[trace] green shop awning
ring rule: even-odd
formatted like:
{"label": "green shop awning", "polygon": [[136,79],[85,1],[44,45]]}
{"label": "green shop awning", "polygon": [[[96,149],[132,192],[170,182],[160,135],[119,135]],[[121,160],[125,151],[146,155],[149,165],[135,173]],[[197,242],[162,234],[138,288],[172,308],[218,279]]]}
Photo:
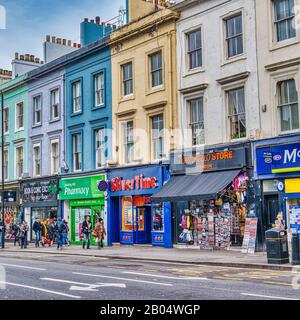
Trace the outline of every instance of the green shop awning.
{"label": "green shop awning", "polygon": [[225,171],[206,173],[194,175],[188,175],[172,176],[169,182],[163,186],[163,188],[157,193],[151,197],[153,202],[178,201],[185,201],[207,199],[215,199],[218,193],[223,190],[231,184],[234,179],[240,172],[240,170],[231,170],[229,171]]}

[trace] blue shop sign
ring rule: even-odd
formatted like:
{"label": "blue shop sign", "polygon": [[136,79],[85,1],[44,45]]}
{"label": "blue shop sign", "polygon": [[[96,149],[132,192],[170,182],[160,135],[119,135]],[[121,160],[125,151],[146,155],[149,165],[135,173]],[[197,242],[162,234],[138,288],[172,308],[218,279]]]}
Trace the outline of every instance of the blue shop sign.
{"label": "blue shop sign", "polygon": [[292,172],[296,172],[300,171],[300,143],[294,143],[296,144],[281,145],[259,148],[256,149],[256,157],[257,175],[276,174]]}
{"label": "blue shop sign", "polygon": [[107,183],[108,193],[111,196],[121,196],[142,195],[153,194],[157,192],[162,187],[164,182],[168,179],[169,175],[165,167],[161,166],[154,166],[152,167],[142,167],[123,169],[112,170],[107,174],[108,179]]}

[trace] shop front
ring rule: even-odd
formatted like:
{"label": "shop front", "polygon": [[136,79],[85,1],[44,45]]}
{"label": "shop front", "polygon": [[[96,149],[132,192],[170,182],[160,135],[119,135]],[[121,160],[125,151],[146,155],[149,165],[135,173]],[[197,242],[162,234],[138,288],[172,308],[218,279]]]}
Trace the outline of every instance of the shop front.
{"label": "shop front", "polygon": [[162,246],[168,248],[172,247],[171,228],[171,217],[170,204],[166,202],[153,202],[150,197],[160,190],[169,177],[167,167],[162,165],[149,165],[145,166],[140,166],[125,168],[113,169],[109,170],[107,175],[108,181],[102,183],[102,188],[108,190],[108,240],[110,245],[117,243],[133,245],[134,244],[150,244],[154,246]]}
{"label": "shop front", "polygon": [[255,143],[255,177],[261,189],[263,230],[265,231],[273,227],[277,218],[278,212],[283,212],[284,216],[284,223],[287,228],[289,235],[294,232],[300,232],[300,141],[300,135],[296,136],[259,141]]}
{"label": "shop front", "polygon": [[187,150],[176,150],[171,152],[170,159],[170,165],[171,179],[159,192],[152,197],[152,201],[172,201],[172,213],[174,217],[173,234],[174,244],[198,247],[205,249],[227,249],[231,246],[243,246],[246,218],[255,218],[255,212],[249,204],[252,198],[251,179],[250,144],[236,145],[201,149],[195,148]]}
{"label": "shop front", "polygon": [[[4,194],[4,220],[6,228],[5,238],[8,239],[13,239],[13,224],[17,222],[21,222],[22,220],[22,213],[20,209],[20,191],[19,184],[7,184],[9,185],[5,185]],[[0,198],[1,216],[2,214],[2,197],[0,197]]]}
{"label": "shop front", "polygon": [[[83,237],[83,235],[81,231],[83,222],[87,216],[90,216],[93,228],[99,218],[103,218],[106,227],[105,201],[104,192],[99,190],[98,187],[99,182],[105,180],[105,175],[96,175],[94,176],[85,176],[65,178],[60,180],[59,189],[59,199],[63,201],[62,205],[64,218],[69,221],[70,227],[70,239],[73,244],[80,244]],[[95,242],[93,238],[91,242]]]}
{"label": "shop front", "polygon": [[35,236],[32,230],[32,226],[35,219],[38,218],[42,221],[47,221],[57,219],[59,211],[59,204],[57,199],[58,183],[58,177],[54,176],[54,177],[35,179],[25,180],[21,182],[21,186],[20,195],[21,199],[20,201],[23,209],[24,219],[28,222],[30,229],[30,239],[33,240]]}

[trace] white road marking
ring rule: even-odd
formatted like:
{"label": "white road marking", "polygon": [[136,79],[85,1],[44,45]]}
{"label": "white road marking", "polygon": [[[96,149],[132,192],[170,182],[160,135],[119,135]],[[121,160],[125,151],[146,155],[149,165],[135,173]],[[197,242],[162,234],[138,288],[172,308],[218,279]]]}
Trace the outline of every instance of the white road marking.
{"label": "white road marking", "polygon": [[42,268],[34,267],[19,265],[11,264],[1,263],[0,261],[0,265],[6,266],[9,267],[19,268],[26,269],[35,270],[42,271],[46,271],[46,269]]}
{"label": "white road marking", "polygon": [[82,297],[78,296],[67,294],[60,292],[49,290],[41,288],[29,286],[21,284],[14,283],[1,281],[0,283],[2,283],[8,285],[25,288],[28,289],[39,291],[56,295],[58,295],[71,298],[78,299],[82,299],[80,298]]}
{"label": "white road marking", "polygon": [[208,280],[208,278],[204,277],[180,277],[182,276],[177,277],[173,276],[168,276],[155,274],[141,273],[128,271],[124,271],[121,273],[127,274],[138,275],[151,277],[164,278],[168,279],[185,280]]}
{"label": "white road marking", "polygon": [[257,294],[245,293],[241,293],[241,295],[247,296],[260,297],[273,299],[286,300],[300,300],[300,299],[291,298],[283,297],[273,296],[261,295]]}
{"label": "white road marking", "polygon": [[119,280],[126,281],[136,282],[152,284],[164,286],[173,286],[173,284],[166,283],[162,283],[149,281],[133,279],[125,278],[115,277],[111,276],[99,275],[91,274],[76,272],[72,272],[73,274],[94,277],[106,278]]}
{"label": "white road marking", "polygon": [[[54,282],[58,282],[72,284],[76,285],[70,287],[71,292],[72,290],[81,291],[98,291],[97,288],[104,287],[111,287],[126,288],[126,285],[121,283],[120,284],[116,283],[100,283],[98,282],[94,284],[85,283],[72,281],[62,279],[50,278],[40,278],[40,280],[50,281]],[[81,287],[84,286],[86,287]]]}

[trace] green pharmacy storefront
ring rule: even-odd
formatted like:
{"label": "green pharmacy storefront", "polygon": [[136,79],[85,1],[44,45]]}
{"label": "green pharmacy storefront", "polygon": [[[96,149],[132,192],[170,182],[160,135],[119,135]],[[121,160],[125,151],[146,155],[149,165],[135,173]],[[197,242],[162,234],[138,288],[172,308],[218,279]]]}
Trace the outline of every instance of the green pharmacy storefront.
{"label": "green pharmacy storefront", "polygon": [[59,198],[62,202],[63,217],[69,222],[70,230],[70,239],[73,244],[77,244],[81,243],[82,236],[82,224],[86,216],[90,216],[93,228],[99,217],[102,217],[106,226],[105,201],[104,192],[98,190],[98,182],[105,180],[105,175],[97,175],[95,176],[89,176],[66,178],[60,180]]}

